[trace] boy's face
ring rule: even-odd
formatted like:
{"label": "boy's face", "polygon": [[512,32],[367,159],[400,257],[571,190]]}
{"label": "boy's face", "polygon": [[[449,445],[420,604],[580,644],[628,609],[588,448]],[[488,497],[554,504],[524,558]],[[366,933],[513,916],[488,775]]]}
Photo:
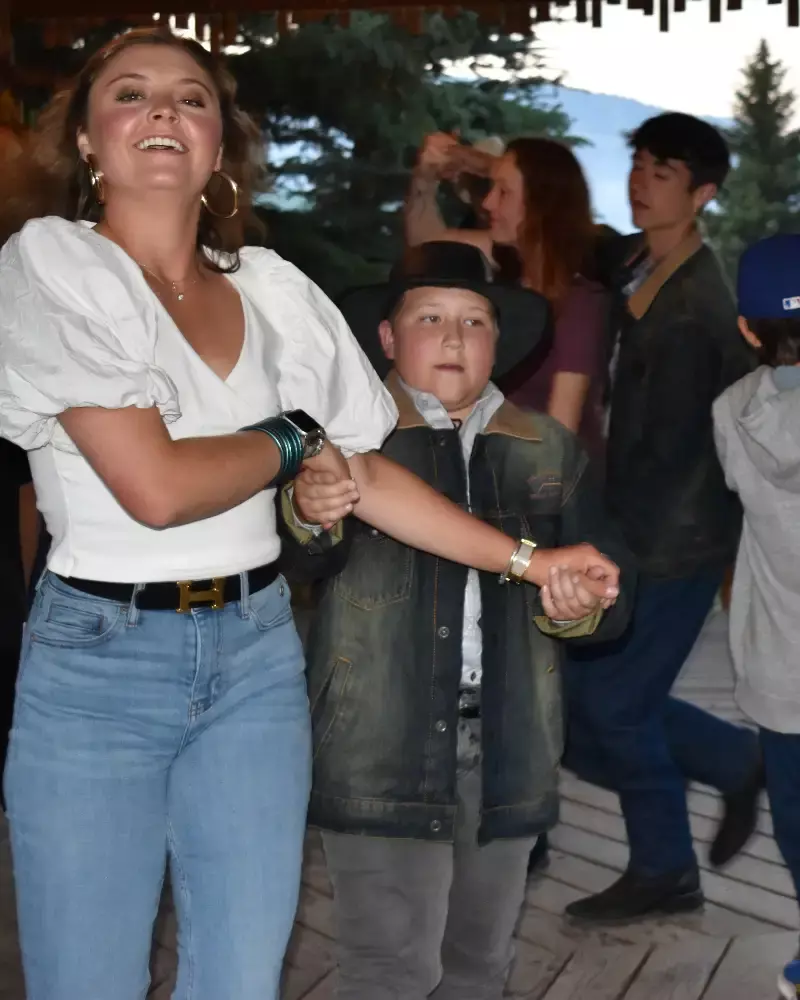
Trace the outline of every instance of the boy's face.
{"label": "boy's face", "polygon": [[392,360],[400,377],[411,387],[434,395],[454,418],[463,418],[480,397],[489,381],[494,363],[497,329],[493,308],[487,299],[471,291],[457,288],[422,287],[408,290],[392,322],[384,321],[379,330],[384,353]]}
{"label": "boy's face", "polygon": [[676,228],[690,224],[703,207],[716,196],[716,185],[708,184],[692,190],[690,170],[684,161],[672,159],[661,161],[646,149],[635,152],[629,178],[629,198],[633,223],[638,229],[649,232]]}

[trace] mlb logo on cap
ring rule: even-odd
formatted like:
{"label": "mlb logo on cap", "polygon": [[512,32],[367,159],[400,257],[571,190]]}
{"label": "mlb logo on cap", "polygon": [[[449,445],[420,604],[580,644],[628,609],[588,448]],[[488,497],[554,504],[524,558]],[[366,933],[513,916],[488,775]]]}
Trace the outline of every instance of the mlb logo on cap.
{"label": "mlb logo on cap", "polygon": [[760,241],[747,249],[740,260],[737,288],[739,314],[749,319],[772,319],[789,318],[800,319],[800,234],[779,234]]}

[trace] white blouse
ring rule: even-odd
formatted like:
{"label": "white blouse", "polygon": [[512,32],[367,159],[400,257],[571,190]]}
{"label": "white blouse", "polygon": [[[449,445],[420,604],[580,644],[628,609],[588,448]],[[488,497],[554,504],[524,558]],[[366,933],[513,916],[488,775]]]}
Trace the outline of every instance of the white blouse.
{"label": "white blouse", "polygon": [[227,434],[286,409],[304,409],[321,424],[346,455],[379,448],[396,423],[396,406],[357,344],[338,309],[305,275],[270,250],[243,248],[240,269],[229,277],[241,294],[246,324],[242,354],[228,378],[222,381],[192,349],[148,285],[137,265],[118,247],[84,224],[46,217],[31,222],[5,245],[0,256],[0,434],[28,450],[38,501],[53,540],[47,566],[60,575],[118,582],[155,582],[232,574],[273,561],[281,549],[275,526],[274,492],[267,489],[239,506],[202,521],[161,530],[149,528],[128,515],[78,451],[57,418],[67,408],[83,406],[110,408],[157,406],[173,439]]}

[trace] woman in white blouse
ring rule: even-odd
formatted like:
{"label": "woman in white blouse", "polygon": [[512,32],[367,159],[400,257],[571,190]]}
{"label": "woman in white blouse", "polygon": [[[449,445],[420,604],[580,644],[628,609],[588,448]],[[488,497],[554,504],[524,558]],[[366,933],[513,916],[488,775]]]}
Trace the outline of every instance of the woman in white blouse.
{"label": "woman in white blouse", "polygon": [[[199,1000],[271,1000],[276,997],[281,964],[296,905],[310,772],[309,722],[301,653],[285,583],[275,570],[274,487],[293,477],[303,463],[355,480],[358,516],[408,543],[488,571],[505,572],[522,546],[468,516],[375,452],[395,424],[395,408],[334,307],[310,281],[271,252],[241,246],[254,132],[234,105],[232,82],[200,46],[156,31],[128,33],[91,59],[71,90],[57,99],[42,134],[37,163],[51,177],[63,217],[100,220],[97,226],[53,216],[32,221],[5,246],[0,263],[0,433],[29,449],[36,490],[53,542],[29,623],[22,658],[6,783],[28,1000],[132,1000],[145,996],[150,935],[168,855],[181,928],[178,997]],[[606,572],[612,598],[616,569],[588,546],[559,553],[559,562]],[[541,584],[554,557],[540,550],[520,563],[525,579]]]}

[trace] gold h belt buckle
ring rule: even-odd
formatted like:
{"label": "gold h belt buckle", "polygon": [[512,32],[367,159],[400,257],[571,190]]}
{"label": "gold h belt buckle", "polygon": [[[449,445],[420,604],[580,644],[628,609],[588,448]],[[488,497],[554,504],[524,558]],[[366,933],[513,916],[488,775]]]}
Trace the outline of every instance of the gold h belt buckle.
{"label": "gold h belt buckle", "polygon": [[193,581],[177,581],[180,596],[179,605],[176,610],[180,613],[187,613],[191,611],[193,605],[203,602],[209,602],[212,610],[223,610],[225,603],[224,594],[226,579],[222,578],[213,578],[211,588],[203,590],[192,590]]}

